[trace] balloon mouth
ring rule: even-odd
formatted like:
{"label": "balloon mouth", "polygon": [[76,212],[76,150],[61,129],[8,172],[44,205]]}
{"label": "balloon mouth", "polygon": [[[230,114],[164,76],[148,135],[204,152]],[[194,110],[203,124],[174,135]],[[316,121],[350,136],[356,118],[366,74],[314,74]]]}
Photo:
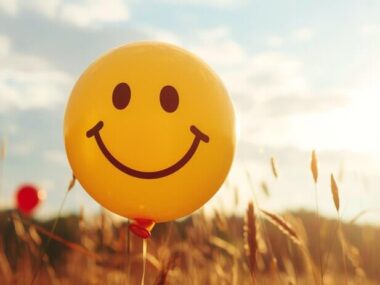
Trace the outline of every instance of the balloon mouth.
{"label": "balloon mouth", "polygon": [[94,137],[100,150],[110,163],[124,173],[137,178],[144,179],[155,179],[164,177],[172,174],[182,168],[193,156],[197,150],[199,145],[201,141],[208,143],[210,139],[207,135],[200,131],[196,126],[192,125],[190,127],[190,131],[194,134],[194,138],[192,143],[189,149],[181,159],[171,166],[164,169],[158,171],[148,172],[136,170],[127,166],[114,157],[108,149],[104,143],[101,137],[100,132],[104,125],[103,121],[99,121],[96,125],[87,131],[86,134],[87,138],[91,138]]}
{"label": "balloon mouth", "polygon": [[155,222],[151,220],[147,219],[135,219],[129,226],[129,231],[130,231],[137,236],[143,239],[147,239],[151,237],[151,231],[155,225]]}

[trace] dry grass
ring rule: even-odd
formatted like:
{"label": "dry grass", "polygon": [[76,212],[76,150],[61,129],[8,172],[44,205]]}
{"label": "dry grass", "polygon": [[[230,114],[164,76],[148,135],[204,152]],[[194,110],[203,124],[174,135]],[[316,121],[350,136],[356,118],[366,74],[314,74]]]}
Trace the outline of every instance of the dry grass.
{"label": "dry grass", "polygon": [[[223,216],[222,227],[218,226],[217,217],[212,218],[199,213],[180,223],[158,225],[148,243],[148,247],[145,284],[250,284],[254,283],[259,284],[319,284],[315,263],[317,256],[315,252],[316,244],[314,229],[311,225],[317,220],[315,215],[304,213],[286,215],[286,220],[280,216],[266,211],[261,213],[269,223],[256,217],[253,204],[248,203],[245,222],[241,217]],[[83,219],[83,217],[68,217],[59,221],[56,233],[52,234],[49,230],[51,223],[41,224],[12,212],[5,212],[0,227],[3,234],[0,240],[0,284],[29,284],[39,262],[39,255],[48,236],[52,239],[35,284],[140,284],[142,273],[142,241],[131,235],[128,243],[127,224],[115,222],[109,216],[102,214],[98,217]],[[337,238],[337,244],[344,243],[349,284],[376,284],[377,272],[375,265],[379,263],[374,254],[380,252],[376,237],[380,237],[380,230],[373,228],[363,228],[347,224]],[[331,250],[331,257],[324,276],[325,284],[344,284],[345,277],[340,246],[334,246]],[[323,220],[328,228],[334,229],[334,221]],[[332,241],[327,237],[321,242],[326,245]],[[267,250],[260,250],[260,242],[265,244]],[[12,219],[4,220],[5,215]],[[259,233],[264,236],[260,241]]]}
{"label": "dry grass", "polygon": [[261,209],[261,213],[263,213],[265,218],[279,229],[281,232],[295,243],[299,245],[302,243],[300,239],[297,234],[293,228],[285,219],[278,215]]}
{"label": "dry grass", "polygon": [[[232,187],[234,202],[236,206],[246,203],[246,209],[244,217],[226,214],[217,209],[212,217],[200,211],[183,221],[157,225],[144,253],[142,241],[128,232],[128,223],[114,220],[103,211],[98,216],[86,217],[82,207],[78,216],[73,216],[42,222],[20,215],[17,211],[11,210],[0,212],[0,284],[30,284],[35,276],[35,284],[92,284],[140,284],[145,271],[144,284],[222,284],[242,285],[249,284],[361,284],[379,284],[380,276],[377,270],[380,266],[380,262],[377,257],[380,253],[380,229],[373,227],[355,225],[356,220],[366,212],[360,213],[347,224],[341,222],[339,214],[340,206],[339,189],[333,175],[330,176],[331,190],[335,207],[338,213],[337,219],[329,220],[312,213],[303,212],[279,214],[260,209],[259,201],[245,202],[239,195],[239,188]],[[255,187],[248,172],[247,178],[254,195],[256,188],[262,191],[267,197],[276,195],[275,191],[270,192],[266,182],[259,182]],[[314,185],[318,180],[317,154],[313,150],[311,160],[311,169]],[[270,161],[273,178],[278,178],[278,168],[273,156]],[[74,175],[67,188],[67,194],[75,185]],[[318,260],[322,264],[317,268]]]}
{"label": "dry grass", "polygon": [[255,279],[255,273],[257,266],[256,254],[258,249],[257,235],[256,222],[255,214],[254,210],[254,206],[252,202],[250,202],[247,209],[245,218],[244,233],[244,245],[246,254],[249,262],[248,263],[250,271],[252,275],[252,278]]}
{"label": "dry grass", "polygon": [[339,213],[340,203],[339,194],[339,190],[337,184],[333,175],[332,173],[330,178],[331,182],[331,190],[334,203],[336,209]]}
{"label": "dry grass", "polygon": [[271,157],[270,161],[272,173],[275,178],[278,178],[278,172],[275,159],[274,157]]}
{"label": "dry grass", "polygon": [[313,149],[311,159],[311,163],[310,165],[313,178],[314,182],[317,183],[318,179],[318,164],[317,160],[316,151],[314,150]]}

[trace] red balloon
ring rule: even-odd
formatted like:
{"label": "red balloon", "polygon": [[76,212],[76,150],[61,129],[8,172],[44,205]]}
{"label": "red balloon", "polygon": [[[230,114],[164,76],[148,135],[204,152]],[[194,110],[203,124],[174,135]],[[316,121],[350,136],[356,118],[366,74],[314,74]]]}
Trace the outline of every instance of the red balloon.
{"label": "red balloon", "polygon": [[17,206],[18,210],[25,214],[31,214],[40,202],[41,200],[38,189],[34,186],[30,184],[26,184],[19,187],[16,194],[16,198]]}

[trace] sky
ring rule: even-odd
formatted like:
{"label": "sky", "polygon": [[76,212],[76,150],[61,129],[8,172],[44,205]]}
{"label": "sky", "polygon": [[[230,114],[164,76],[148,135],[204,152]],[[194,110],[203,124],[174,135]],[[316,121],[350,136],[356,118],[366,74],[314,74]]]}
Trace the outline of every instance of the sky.
{"label": "sky", "polygon": [[[0,137],[6,144],[0,206],[13,206],[13,195],[18,186],[25,182],[34,183],[46,192],[46,199],[36,214],[40,216],[56,213],[72,174],[65,154],[62,128],[65,105],[73,86],[80,75],[92,61],[111,48],[139,40],[156,40],[176,44],[200,56],[219,74],[228,90],[236,109],[238,128],[238,146],[234,163],[226,184],[206,206],[207,210],[223,210],[233,213],[243,213],[249,200],[254,198],[262,208],[273,211],[282,211],[288,209],[315,209],[315,191],[317,191],[321,213],[334,217],[336,214],[329,187],[331,172],[337,177],[341,199],[341,217],[348,220],[364,209],[370,211],[361,221],[378,222],[380,192],[380,134],[376,125],[380,120],[379,103],[380,79],[380,3],[376,1],[313,1],[186,0],[92,0],[67,1],[63,0],[0,0]],[[77,185],[70,194],[64,207],[65,211],[98,210],[99,206]],[[318,152],[320,177],[316,190],[310,172],[310,155],[313,148]],[[278,180],[272,176],[269,160],[275,158],[279,174]],[[271,197],[266,197],[260,189],[263,180],[268,186]],[[239,200],[233,203],[235,192],[238,188]]]}

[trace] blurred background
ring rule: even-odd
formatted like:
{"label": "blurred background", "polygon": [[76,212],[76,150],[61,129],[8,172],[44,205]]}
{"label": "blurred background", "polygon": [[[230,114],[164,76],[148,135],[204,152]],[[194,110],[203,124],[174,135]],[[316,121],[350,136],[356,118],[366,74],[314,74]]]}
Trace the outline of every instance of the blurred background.
{"label": "blurred background", "polygon": [[[315,206],[313,181],[310,171],[310,153],[315,148],[319,159],[320,180],[318,194],[321,214],[336,217],[329,187],[330,174],[334,173],[340,188],[342,220],[349,220],[361,211],[368,210],[359,222],[378,223],[380,171],[380,133],[376,125],[380,120],[379,103],[380,79],[380,3],[376,1],[310,1],[186,0],[181,1],[169,0],[93,0],[68,1],[64,0],[0,0],[0,135],[6,150],[0,199],[1,207],[11,207],[14,203],[14,191],[20,183],[31,182],[39,186],[46,192],[46,199],[37,212],[38,218],[56,214],[71,176],[71,172],[65,154],[62,130],[65,105],[74,83],[87,66],[100,55],[113,47],[138,40],[156,40],[177,44],[197,54],[212,66],[222,78],[233,100],[237,112],[239,137],[238,152],[226,185],[206,206],[206,211],[217,209],[236,214],[243,213],[253,194],[247,178],[248,172],[262,207],[278,212],[301,209],[313,210]],[[99,210],[99,206],[78,186],[70,193],[63,212],[78,212],[82,206],[89,212]],[[275,180],[270,169],[270,157],[275,158],[279,178]],[[241,198],[233,203],[237,190]],[[265,194],[260,188],[267,188],[269,195]]]}

